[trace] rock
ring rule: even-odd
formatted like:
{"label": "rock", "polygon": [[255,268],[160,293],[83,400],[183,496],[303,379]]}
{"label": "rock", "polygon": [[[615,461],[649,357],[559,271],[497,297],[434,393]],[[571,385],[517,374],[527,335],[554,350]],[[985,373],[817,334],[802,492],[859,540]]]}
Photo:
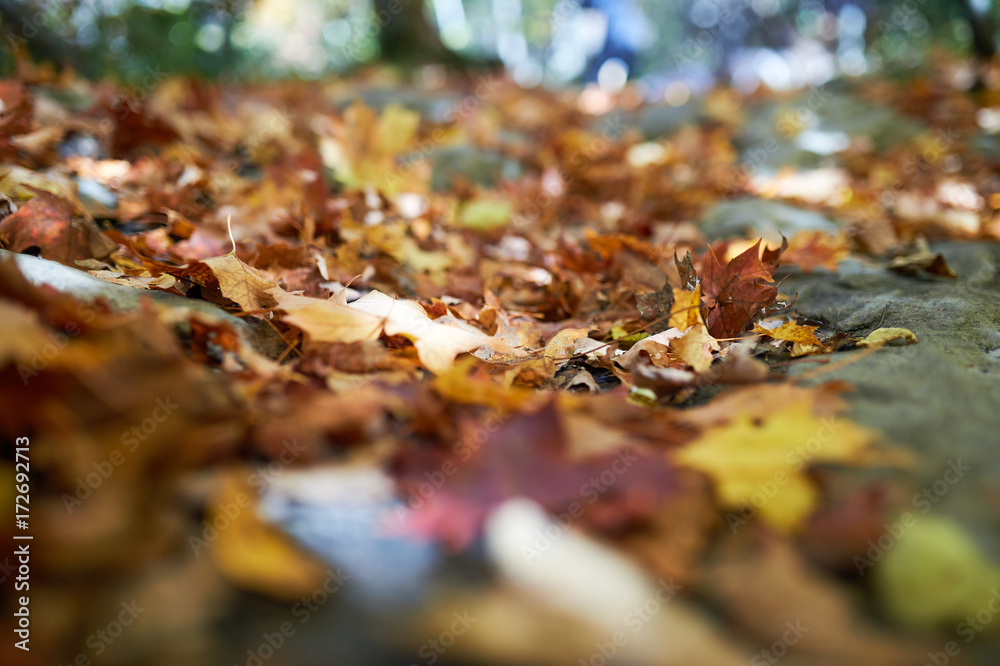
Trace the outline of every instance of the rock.
{"label": "rock", "polygon": [[740,152],[742,164],[753,167],[757,173],[772,174],[785,165],[807,170],[819,166],[823,160],[847,147],[852,139],[863,138],[871,140],[876,151],[882,152],[925,131],[926,127],[916,120],[902,116],[892,109],[857,97],[849,93],[817,88],[783,102],[770,100],[749,105],[746,109],[746,117],[734,142]]}
{"label": "rock", "polygon": [[693,123],[698,120],[701,108],[699,103],[690,100],[687,104],[675,107],[664,104],[647,106],[636,112],[632,112],[616,109],[600,116],[590,123],[588,131],[597,134],[606,134],[619,140],[625,130],[637,127],[646,140],[653,141],[668,137],[685,125]]}
{"label": "rock", "polygon": [[763,237],[770,245],[780,245],[782,235],[789,239],[800,231],[817,230],[836,233],[838,226],[827,218],[817,213],[792,206],[778,201],[752,198],[745,198],[720,202],[706,212],[700,228],[709,240],[748,235],[752,237]]}
{"label": "rock", "polygon": [[698,119],[701,109],[699,104],[692,100],[680,106],[661,105],[646,107],[642,112],[638,120],[638,125],[644,137],[648,140],[654,140],[669,136],[685,125],[693,123]]}
{"label": "rock", "polygon": [[435,191],[441,191],[449,189],[455,176],[464,176],[477,185],[484,187],[494,187],[502,179],[518,179],[522,172],[522,166],[518,161],[506,157],[492,150],[470,146],[449,146],[432,151],[429,156],[433,169],[432,186]]}
{"label": "rock", "polygon": [[241,336],[259,352],[272,358],[283,352],[286,345],[265,322],[249,318],[235,317],[212,303],[158,291],[137,289],[104,281],[80,270],[38,257],[13,253],[0,248],[0,261],[13,258],[23,275],[33,284],[45,284],[83,301],[92,301],[102,296],[113,310],[130,310],[138,308],[142,298],[149,298],[164,306],[188,308],[216,320],[230,324]]}
{"label": "rock", "polygon": [[341,102],[340,106],[344,107],[348,106],[360,97],[361,101],[367,106],[379,112],[392,103],[410,110],[418,112],[423,120],[434,122],[447,122],[458,110],[462,102],[462,98],[452,95],[443,96],[439,93],[426,92],[410,87],[387,88],[381,87],[374,87],[364,89]]}
{"label": "rock", "polygon": [[[990,535],[995,553],[1000,547],[994,527],[995,513],[983,510],[983,484],[1000,484],[1000,460],[995,451],[1000,438],[1000,297],[1000,281],[996,269],[1000,248],[997,244],[952,242],[932,245],[932,250],[943,253],[958,275],[957,280],[933,276],[904,276],[854,261],[843,262],[836,277],[818,274],[792,274],[782,284],[782,292],[799,294],[795,308],[800,315],[824,322],[820,335],[841,331],[861,338],[880,326],[907,328],[915,333],[920,343],[906,346],[888,346],[823,375],[815,381],[844,380],[855,387],[845,395],[851,407],[850,417],[857,423],[882,431],[889,440],[914,451],[919,461],[935,461],[915,470],[919,482],[929,485],[942,478],[949,462],[969,466],[961,481],[933,498],[935,511],[942,508],[967,522],[976,521],[976,535]],[[817,368],[814,364],[791,365],[788,373],[793,377]],[[830,361],[836,364],[861,352],[837,353]]]}
{"label": "rock", "polygon": [[106,209],[116,209],[118,205],[118,197],[102,184],[91,179],[83,178],[77,179],[77,192],[79,197],[85,204],[92,203],[97,205]]}

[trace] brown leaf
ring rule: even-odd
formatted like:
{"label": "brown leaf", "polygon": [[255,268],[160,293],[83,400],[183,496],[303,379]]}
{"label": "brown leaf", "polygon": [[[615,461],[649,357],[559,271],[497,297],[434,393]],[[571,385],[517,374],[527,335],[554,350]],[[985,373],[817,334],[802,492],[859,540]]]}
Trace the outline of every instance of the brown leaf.
{"label": "brown leaf", "polygon": [[776,261],[782,250],[773,251],[765,250],[761,260],[760,243],[760,239],[753,246],[732,260],[724,267],[710,246],[707,253],[703,270],[702,287],[707,308],[706,323],[711,334],[718,339],[738,336],[753,319],[763,314],[766,308],[773,304],[777,296],[777,288],[771,284],[776,268]]}
{"label": "brown leaf", "polygon": [[77,260],[105,258],[118,247],[91,220],[73,216],[73,204],[67,200],[45,191],[29,187],[36,195],[16,212],[0,221],[0,240],[12,251],[20,253],[32,248],[38,248],[42,257],[74,267]]}
{"label": "brown leaf", "polygon": [[206,259],[201,262],[210,269],[217,279],[223,296],[239,304],[244,311],[258,311],[273,307],[276,303],[275,297],[269,292],[278,288],[274,282],[262,276],[260,272],[241,261],[234,253]]}

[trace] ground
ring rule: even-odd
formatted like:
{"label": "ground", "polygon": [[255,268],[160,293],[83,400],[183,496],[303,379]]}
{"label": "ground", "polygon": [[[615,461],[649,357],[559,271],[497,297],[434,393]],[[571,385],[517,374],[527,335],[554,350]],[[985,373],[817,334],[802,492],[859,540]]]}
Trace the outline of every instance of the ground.
{"label": "ground", "polygon": [[[844,81],[789,95],[741,95],[722,87],[699,99],[644,104],[637,93],[523,91],[496,74],[403,78],[381,69],[330,83],[223,86],[172,79],[141,95],[30,70],[0,85],[4,212],[0,225],[0,383],[5,462],[32,511],[12,531],[30,535],[31,653],[5,643],[4,663],[374,664],[418,663],[851,664],[994,663],[1000,579],[997,506],[1000,346],[1000,183],[995,179],[1000,78],[988,71],[975,91],[964,65],[944,59],[913,81]],[[11,614],[26,603],[8,596]]]}

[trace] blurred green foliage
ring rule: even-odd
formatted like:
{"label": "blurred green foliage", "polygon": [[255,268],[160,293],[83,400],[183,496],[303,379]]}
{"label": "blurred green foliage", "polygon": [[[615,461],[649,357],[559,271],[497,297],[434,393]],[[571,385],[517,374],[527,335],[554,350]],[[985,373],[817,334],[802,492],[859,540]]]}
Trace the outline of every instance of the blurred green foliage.
{"label": "blurred green foliage", "polygon": [[[141,80],[151,70],[213,78],[296,76],[310,78],[346,69],[377,57],[379,20],[369,0],[143,0],[131,3],[125,0],[14,1],[0,0],[1,24],[6,44],[0,64],[8,73],[13,67],[10,44],[23,43],[35,57],[70,63],[88,77],[112,77],[128,84]],[[783,48],[782,39],[793,33],[836,48],[836,19],[820,0],[699,0],[738,8],[746,20],[735,45],[722,29],[699,27],[692,18],[695,3],[637,0],[647,15],[654,38],[643,54],[642,75],[697,64],[717,71],[725,50],[743,46]],[[951,0],[856,0],[867,16],[864,51],[869,71],[904,71],[921,65],[932,43],[958,53],[969,53],[974,34],[959,2]],[[464,26],[452,27],[444,42],[470,56],[493,56],[497,14],[491,0],[465,0],[461,3]],[[520,0],[516,24],[530,55],[542,62],[553,39],[553,15],[572,0]],[[701,50],[686,49],[692,56],[678,63],[677,50],[687,44],[705,44]],[[426,11],[432,26],[436,18],[433,0],[427,0]],[[991,4],[989,13],[998,14],[998,7]]]}

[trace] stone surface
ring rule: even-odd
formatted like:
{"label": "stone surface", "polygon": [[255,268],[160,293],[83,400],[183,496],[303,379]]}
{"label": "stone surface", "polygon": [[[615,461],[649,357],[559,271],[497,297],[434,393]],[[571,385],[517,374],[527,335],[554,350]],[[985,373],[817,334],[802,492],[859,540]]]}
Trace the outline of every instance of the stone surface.
{"label": "stone surface", "polygon": [[778,201],[752,198],[745,198],[720,202],[706,212],[700,226],[701,230],[709,240],[714,240],[732,237],[762,237],[772,245],[780,244],[782,235],[789,239],[799,231],[812,230],[820,230],[830,233],[836,233],[838,226],[819,213],[798,208]]}
{"label": "stone surface", "polygon": [[24,276],[32,283],[38,285],[45,284],[81,300],[91,302],[102,296],[113,310],[131,310],[139,307],[142,298],[148,298],[163,306],[189,308],[209,317],[229,324],[258,351],[273,358],[284,350],[285,345],[273,330],[265,322],[250,318],[235,317],[212,303],[198,299],[191,299],[160,291],[138,289],[105,281],[94,277],[83,271],[41,258],[0,249],[0,262],[12,258]]}
{"label": "stone surface", "polygon": [[[917,462],[913,474],[918,483],[928,484],[941,479],[950,462],[959,461],[971,468],[954,487],[950,487],[937,506],[974,529],[996,557],[1000,550],[1000,542],[993,528],[998,511],[984,507],[984,495],[1000,483],[1000,344],[1000,278],[997,271],[1000,244],[947,242],[931,246],[944,255],[959,277],[953,280],[932,275],[904,276],[853,261],[844,262],[837,273],[790,274],[781,285],[782,293],[798,293],[795,309],[800,315],[824,322],[821,334],[841,332],[860,338],[881,326],[908,328],[918,336],[919,344],[899,347],[889,346],[821,376],[817,381],[845,380],[856,388],[845,396],[852,407],[850,417],[858,423],[882,431],[889,440],[914,453]],[[818,368],[814,363],[791,365],[788,373],[794,377]],[[831,356],[831,365],[862,352],[849,350]]]}
{"label": "stone surface", "polygon": [[765,101],[750,105],[745,110],[746,116],[735,142],[741,156],[740,161],[761,173],[773,173],[785,165],[805,169],[815,168],[848,145],[852,139],[861,138],[871,141],[875,151],[882,152],[927,130],[921,122],[900,115],[894,110],[849,94],[839,93],[831,88],[806,91],[786,101]]}
{"label": "stone surface", "polygon": [[443,191],[452,187],[453,177],[464,176],[477,185],[485,187],[493,187],[503,179],[515,179],[521,176],[522,168],[519,162],[494,151],[473,146],[450,146],[432,151],[429,157],[433,167],[432,188],[436,191]]}

